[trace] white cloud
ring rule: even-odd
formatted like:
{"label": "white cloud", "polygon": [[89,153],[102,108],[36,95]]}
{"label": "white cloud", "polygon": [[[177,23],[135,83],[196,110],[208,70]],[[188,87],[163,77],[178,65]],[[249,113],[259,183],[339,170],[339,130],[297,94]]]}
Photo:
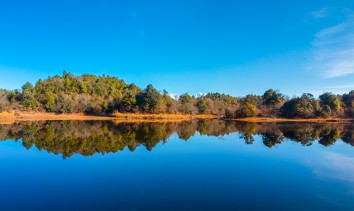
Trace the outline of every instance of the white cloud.
{"label": "white cloud", "polygon": [[338,85],[336,86],[331,86],[323,87],[326,89],[350,89],[354,88],[354,85]]}
{"label": "white cloud", "polygon": [[318,19],[327,17],[328,13],[328,8],[322,8],[322,9],[312,12],[311,11],[311,15],[314,19]]}
{"label": "white cloud", "polygon": [[313,48],[312,53],[312,57],[310,63],[309,68],[320,72],[324,78],[329,78],[340,77],[345,76],[350,74],[354,74],[354,13],[349,13],[344,21],[338,24],[324,29],[317,33],[313,42],[312,43]]}

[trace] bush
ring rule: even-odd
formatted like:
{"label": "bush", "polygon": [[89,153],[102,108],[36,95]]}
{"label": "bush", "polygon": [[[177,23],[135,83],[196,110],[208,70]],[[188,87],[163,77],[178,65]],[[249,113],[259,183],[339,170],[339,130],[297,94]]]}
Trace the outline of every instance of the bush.
{"label": "bush", "polygon": [[256,106],[247,102],[246,102],[242,104],[236,112],[235,116],[238,117],[244,118],[245,117],[252,117],[256,116]]}

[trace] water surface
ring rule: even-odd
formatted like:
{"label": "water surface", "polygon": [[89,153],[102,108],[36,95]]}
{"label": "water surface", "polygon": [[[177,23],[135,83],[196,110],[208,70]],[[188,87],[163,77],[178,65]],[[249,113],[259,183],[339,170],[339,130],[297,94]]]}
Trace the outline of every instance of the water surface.
{"label": "water surface", "polygon": [[354,123],[244,123],[216,120],[200,120],[177,123],[126,123],[107,121],[60,121],[20,122],[8,125],[0,125],[0,210],[7,210],[354,210]]}

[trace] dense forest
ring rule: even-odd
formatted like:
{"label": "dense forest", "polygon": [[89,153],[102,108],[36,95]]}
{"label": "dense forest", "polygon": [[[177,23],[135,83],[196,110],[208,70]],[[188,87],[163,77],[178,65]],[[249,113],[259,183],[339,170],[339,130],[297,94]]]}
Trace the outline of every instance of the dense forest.
{"label": "dense forest", "polygon": [[268,90],[262,95],[255,95],[251,94],[241,97],[235,97],[228,95],[217,93],[209,93],[203,96],[196,97],[187,93],[180,95],[178,99],[171,98],[166,90],[160,91],[156,90],[152,85],[148,85],[144,90],[133,84],[129,84],[115,77],[105,76],[97,76],[88,74],[76,76],[65,71],[62,76],[58,76],[50,77],[45,80],[38,80],[34,85],[28,82],[22,86],[22,90],[0,90],[0,112],[5,111],[31,111],[65,113],[81,113],[101,115],[113,114],[113,112],[130,113],[140,113],[155,114],[159,113],[176,114],[213,114],[222,117],[230,118],[259,117],[313,118],[322,117],[354,117],[354,91],[341,95],[337,95],[327,92],[316,98],[311,93],[305,93],[298,97],[289,98],[278,92],[272,89]]}

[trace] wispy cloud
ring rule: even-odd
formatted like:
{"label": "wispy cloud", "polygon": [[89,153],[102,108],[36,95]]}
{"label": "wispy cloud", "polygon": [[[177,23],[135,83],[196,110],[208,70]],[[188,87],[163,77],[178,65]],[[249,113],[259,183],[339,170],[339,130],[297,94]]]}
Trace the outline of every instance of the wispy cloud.
{"label": "wispy cloud", "polygon": [[347,14],[345,20],[340,23],[324,29],[317,33],[312,43],[313,48],[312,53],[312,58],[310,63],[309,68],[319,71],[326,78],[340,77],[345,76],[350,74],[354,74],[354,13],[352,12]]}
{"label": "wispy cloud", "polygon": [[349,92],[353,90],[354,90],[354,84],[344,84],[340,85],[337,85],[325,86],[318,88],[320,89],[311,90],[308,92],[312,94],[316,97],[325,93],[326,92],[330,92],[334,94],[344,94]]}
{"label": "wispy cloud", "polygon": [[328,86],[322,88],[329,89],[350,89],[354,88],[354,85],[339,85],[335,86]]}
{"label": "wispy cloud", "polygon": [[316,19],[325,18],[328,14],[329,9],[327,8],[321,8],[320,10],[314,11],[310,13],[313,18]]}

